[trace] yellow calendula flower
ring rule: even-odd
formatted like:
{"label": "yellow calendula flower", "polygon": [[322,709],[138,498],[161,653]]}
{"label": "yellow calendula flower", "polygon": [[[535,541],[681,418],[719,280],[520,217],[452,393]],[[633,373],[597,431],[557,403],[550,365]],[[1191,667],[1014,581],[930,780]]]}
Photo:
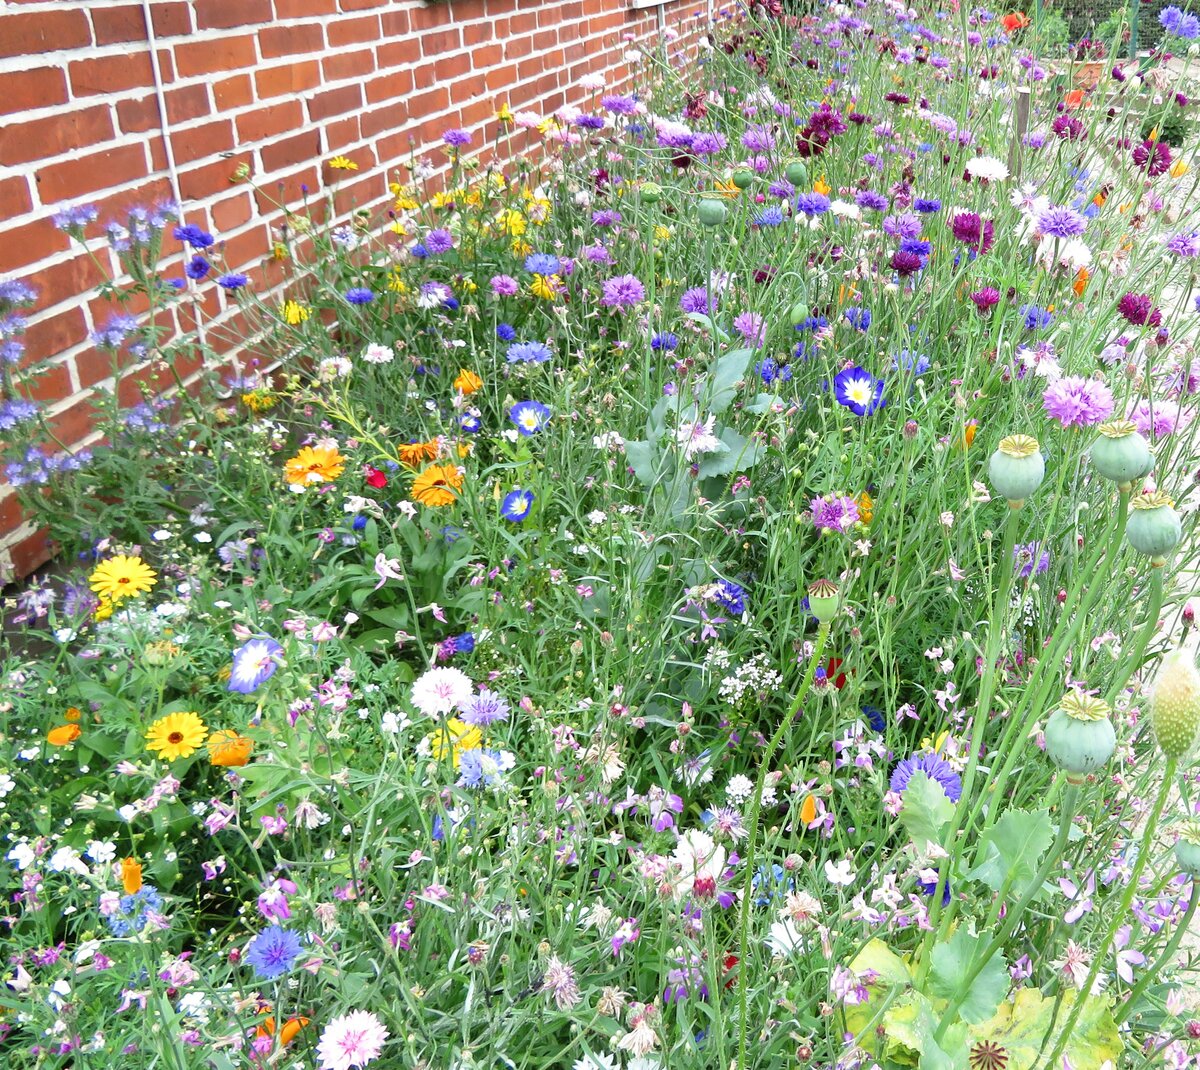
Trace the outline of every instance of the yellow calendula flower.
{"label": "yellow calendula flower", "polygon": [[411,493],[413,499],[423,506],[430,507],[441,507],[453,504],[457,498],[456,492],[463,486],[464,479],[456,465],[451,464],[431,465],[420,473],[413,482]]}
{"label": "yellow calendula flower", "polygon": [[496,114],[497,121],[504,123],[509,123],[513,121],[514,115],[508,103],[502,104]]}
{"label": "yellow calendula flower", "polygon": [[468,206],[477,207],[482,203],[483,197],[482,193],[476,189],[473,189],[465,195],[465,202]]}
{"label": "yellow calendula flower", "polygon": [[483,380],[474,371],[467,369],[461,369],[453,384],[455,389],[465,396],[475,393],[483,387]]}
{"label": "yellow calendula flower", "polygon": [[285,462],[285,478],[290,485],[305,487],[309,485],[330,483],[344,473],[345,459],[336,447],[320,446],[304,447],[296,455]]}
{"label": "yellow calendula flower", "polygon": [[553,301],[557,299],[558,291],[557,286],[560,282],[558,276],[552,276],[534,275],[530,288],[531,293],[542,300]]}
{"label": "yellow calendula flower", "polygon": [[921,749],[940,754],[944,746],[950,735],[950,730],[944,730],[934,739],[929,737],[925,737],[921,740],[920,745]]}
{"label": "yellow calendula flower", "polygon": [[855,500],[858,510],[860,521],[864,524],[869,525],[873,519],[874,511],[874,501],[867,491],[862,491]]}
{"label": "yellow calendula flower", "polygon": [[168,762],[188,757],[203,745],[207,735],[207,729],[198,713],[189,711],[169,714],[155,721],[148,730],[146,736],[146,749],[163,760]]}
{"label": "yellow calendula flower", "polygon": [[260,388],[247,392],[241,396],[242,403],[254,413],[270,410],[277,402],[277,398],[269,391]]}
{"label": "yellow calendula flower", "polygon": [[825,180],[823,175],[814,184],[813,188],[816,193],[823,195],[828,195],[831,190],[831,187]]}
{"label": "yellow calendula flower", "polygon": [[666,242],[670,240],[672,236],[672,231],[666,226],[662,224],[657,224],[654,229],[654,235],[656,239],[662,242]]}
{"label": "yellow calendula flower", "polygon": [[511,249],[514,256],[519,259],[523,259],[533,252],[533,247],[527,242],[522,239],[516,239],[511,244]]}
{"label": "yellow calendula flower", "polygon": [[425,461],[432,461],[439,455],[440,443],[436,437],[428,440],[407,442],[397,447],[397,453],[401,462],[409,467],[415,468]]}
{"label": "yellow calendula flower", "polygon": [[288,325],[296,326],[306,321],[310,316],[310,310],[305,306],[293,300],[289,299],[281,307],[281,316]]}
{"label": "yellow calendula flower", "polygon": [[337,170],[354,171],[358,170],[358,165],[347,157],[339,155],[328,161],[330,168]]}
{"label": "yellow calendula flower", "polygon": [[483,735],[479,727],[470,725],[457,718],[450,718],[443,727],[428,736],[433,757],[440,761],[449,753],[452,757],[454,767],[459,768],[462,752],[477,749],[481,746]]}
{"label": "yellow calendula flower", "polygon": [[527,221],[522,213],[513,209],[505,209],[499,215],[497,221],[503,233],[511,237],[519,237],[527,231]]}
{"label": "yellow calendula flower", "polygon": [[104,601],[115,604],[129,597],[134,597],[150,590],[154,587],[158,575],[140,557],[118,554],[100,563],[89,577],[89,586]]}
{"label": "yellow calendula flower", "polygon": [[1180,178],[1189,172],[1189,166],[1186,162],[1179,160],[1174,163],[1169,172],[1172,178]]}

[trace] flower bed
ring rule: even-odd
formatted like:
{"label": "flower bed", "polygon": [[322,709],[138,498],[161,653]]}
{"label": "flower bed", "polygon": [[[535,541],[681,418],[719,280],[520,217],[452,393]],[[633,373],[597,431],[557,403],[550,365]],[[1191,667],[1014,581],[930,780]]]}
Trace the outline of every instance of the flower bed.
{"label": "flower bed", "polygon": [[[477,167],[478,137],[458,130],[399,175],[389,216],[327,227],[321,205],[288,207],[277,257],[293,274],[283,299],[222,268],[219,241],[160,205],[99,231],[88,207],[63,209],[59,226],[95,251],[109,243],[125,273],[105,294],[125,304],[95,339],[119,375],[130,360],[167,398],[102,402],[106,439],[86,455],[58,453],[20,365],[21,310],[36,299],[21,282],[3,283],[8,477],[63,546],[67,578],[31,585],[15,602],[23,643],[7,655],[1,763],[11,970],[0,1028],[6,1066],[546,1067],[900,1067],[1012,1070],[1192,1065],[1188,949],[1200,847],[1190,759],[1200,726],[1200,673],[1161,627],[1183,614],[1195,560],[1195,172],[1145,121],[1170,125],[1189,88],[1154,70],[1060,97],[1023,41],[1020,20],[869,4],[795,21],[764,12],[724,22],[701,60],[675,70],[646,55],[633,91],[550,117],[500,111],[486,135],[541,132],[546,166]],[[186,289],[220,288],[244,312],[235,367],[154,325]],[[1011,102],[1030,89],[1029,130],[1013,140]],[[163,265],[182,247],[186,282]]]}

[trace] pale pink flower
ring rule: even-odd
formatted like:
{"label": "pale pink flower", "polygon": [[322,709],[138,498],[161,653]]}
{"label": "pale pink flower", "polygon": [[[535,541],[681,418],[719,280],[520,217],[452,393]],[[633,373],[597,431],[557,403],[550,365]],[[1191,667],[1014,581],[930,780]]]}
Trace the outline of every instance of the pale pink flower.
{"label": "pale pink flower", "polygon": [[317,1051],[320,1070],[350,1070],[364,1067],[378,1057],[390,1033],[374,1013],[363,1011],[353,1011],[329,1021],[322,1032]]}

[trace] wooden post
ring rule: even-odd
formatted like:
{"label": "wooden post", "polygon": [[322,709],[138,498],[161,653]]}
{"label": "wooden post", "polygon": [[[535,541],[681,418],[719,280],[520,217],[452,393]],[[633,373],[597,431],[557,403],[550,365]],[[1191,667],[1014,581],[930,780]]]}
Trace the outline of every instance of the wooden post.
{"label": "wooden post", "polygon": [[1031,89],[1023,85],[1016,90],[1015,103],[1015,117],[1013,138],[1010,148],[1008,164],[1010,173],[1019,180],[1023,157],[1024,141],[1029,129],[1031,102]]}

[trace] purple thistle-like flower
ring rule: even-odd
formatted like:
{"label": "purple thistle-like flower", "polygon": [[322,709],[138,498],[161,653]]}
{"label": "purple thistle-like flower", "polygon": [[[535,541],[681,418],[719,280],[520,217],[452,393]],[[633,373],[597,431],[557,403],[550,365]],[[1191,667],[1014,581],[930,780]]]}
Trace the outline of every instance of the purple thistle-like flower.
{"label": "purple thistle-like flower", "polygon": [[957,803],[962,796],[962,786],[960,777],[942,757],[935,753],[919,753],[911,756],[898,764],[892,774],[889,786],[892,791],[901,794],[905,791],[913,775],[918,772],[923,772],[933,781],[939,784],[950,802]]}
{"label": "purple thistle-like flower", "polygon": [[955,239],[981,255],[987,252],[994,243],[994,227],[992,221],[982,219],[978,214],[970,212],[959,212],[952,216],[950,221],[951,229]]}
{"label": "purple thistle-like flower", "polygon": [[721,134],[713,132],[704,132],[695,134],[691,143],[691,149],[697,156],[712,155],[719,153],[726,147],[727,141]]}
{"label": "purple thistle-like flower", "polygon": [[765,340],[765,319],[759,314],[749,310],[738,315],[733,321],[733,327],[742,337],[746,345],[756,348],[761,347]]}
{"label": "purple thistle-like flower", "polygon": [[473,697],[461,706],[461,719],[468,724],[480,727],[485,727],[507,718],[511,709],[504,698],[484,687],[478,695]]}
{"label": "purple thistle-like flower", "polygon": [[1117,312],[1132,325],[1158,327],[1161,323],[1161,311],[1153,306],[1152,298],[1145,294],[1136,294],[1131,292],[1122,296],[1118,303]]}
{"label": "purple thistle-like flower", "polygon": [[1027,578],[1034,574],[1043,574],[1048,570],[1050,562],[1050,556],[1049,552],[1041,548],[1041,543],[1035,541],[1014,547],[1014,568],[1019,578]]}
{"label": "purple thistle-like flower", "polygon": [[494,294],[498,296],[514,296],[519,292],[520,288],[519,284],[515,278],[507,275],[496,275],[489,281]]}
{"label": "purple thistle-like flower", "polygon": [[1088,220],[1082,214],[1070,207],[1050,205],[1035,216],[1036,227],[1042,235],[1055,238],[1070,238],[1082,235],[1086,229]]}
{"label": "purple thistle-like flower", "polygon": [[1043,408],[1050,417],[1056,420],[1064,427],[1085,427],[1100,423],[1109,417],[1114,409],[1114,398],[1107,385],[1100,380],[1075,376],[1058,378],[1049,384],[1043,396]]}
{"label": "purple thistle-like flower", "polygon": [[470,144],[472,139],[470,133],[461,129],[451,129],[444,132],[442,136],[443,143],[453,148],[460,148]]}
{"label": "purple thistle-like flower", "polygon": [[606,307],[622,309],[632,307],[645,299],[645,290],[643,285],[634,275],[623,275],[606,280],[603,285],[601,303]]}
{"label": "purple thistle-like flower", "polygon": [[1145,169],[1150,177],[1157,177],[1167,172],[1170,168],[1172,160],[1170,150],[1166,143],[1147,139],[1133,149],[1132,160],[1139,169]]}
{"label": "purple thistle-like flower", "polygon": [[834,532],[844,534],[848,532],[853,525],[859,522],[860,516],[857,503],[850,496],[829,494],[812,500],[810,504],[810,510],[814,526],[819,532]]}
{"label": "purple thistle-like flower", "polygon": [[429,232],[423,243],[430,254],[437,255],[450,251],[454,245],[453,237],[449,231],[443,228],[439,228]]}
{"label": "purple thistle-like flower", "polygon": [[715,308],[716,303],[714,294],[713,307],[709,306],[708,293],[705,287],[694,287],[685,291],[680,299],[680,309],[685,313],[693,313],[710,314]]}

